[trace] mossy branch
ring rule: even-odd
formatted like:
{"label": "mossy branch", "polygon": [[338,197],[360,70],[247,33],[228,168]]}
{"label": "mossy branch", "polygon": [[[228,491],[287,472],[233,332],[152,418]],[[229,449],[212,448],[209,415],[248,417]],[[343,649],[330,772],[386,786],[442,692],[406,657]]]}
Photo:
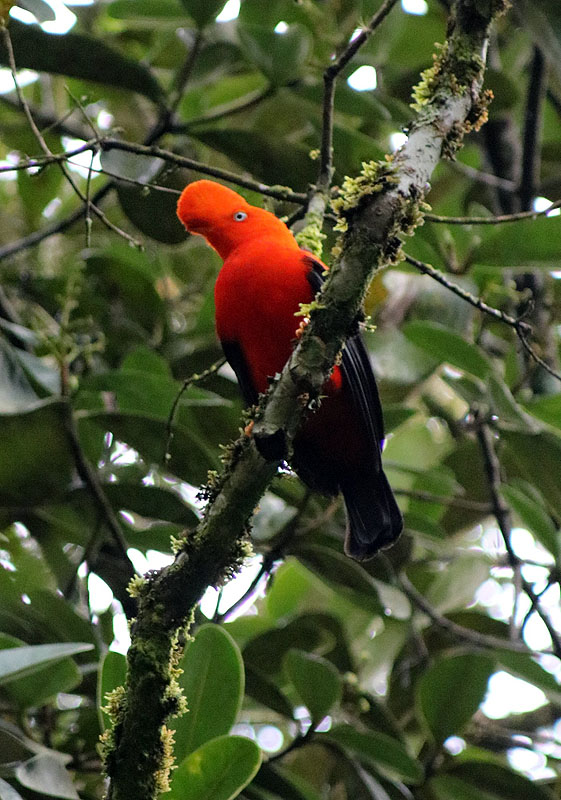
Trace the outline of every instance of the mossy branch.
{"label": "mossy branch", "polygon": [[[464,133],[484,120],[481,91],[489,25],[506,8],[503,0],[457,0],[450,19],[446,43],[415,99],[420,108],[406,144],[389,162],[365,165],[359,178],[346,182],[339,206],[341,236],[340,255],[325,284],[321,300],[311,311],[311,321],[278,381],[271,388],[267,401],[254,426],[254,435],[280,456],[288,448],[311,397],[317,396],[358,314],[367,285],[375,271],[400,258],[401,236],[409,234],[422,219],[419,209],[434,168],[443,155],[450,154],[460,145]],[[277,470],[277,462],[267,462],[256,449],[254,438],[243,437],[231,448],[222,474],[208,488],[209,503],[204,518],[193,536],[179,544],[175,562],[138,585],[139,613],[132,627],[125,692],[113,706],[114,726],[104,745],[110,800],[152,800],[166,788],[171,764],[168,720],[181,706],[174,678],[178,631],[189,623],[193,610],[206,588],[223,582],[236,572],[247,552],[247,529],[253,510]]]}

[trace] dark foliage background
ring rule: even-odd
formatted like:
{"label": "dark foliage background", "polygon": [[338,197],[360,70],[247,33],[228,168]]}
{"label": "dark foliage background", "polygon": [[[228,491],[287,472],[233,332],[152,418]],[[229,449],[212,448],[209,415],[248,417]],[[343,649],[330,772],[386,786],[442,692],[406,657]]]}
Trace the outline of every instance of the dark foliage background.
{"label": "dark foliage background", "polygon": [[[135,608],[125,589],[135,570],[126,552],[171,554],[170,539],[195,526],[200,510],[196,489],[220,463],[221,446],[237,435],[242,408],[232,375],[224,368],[191,383],[181,397],[169,432],[170,411],[184,380],[209,369],[221,356],[214,332],[212,290],[220,260],[197,237],[187,240],[174,212],[178,190],[210,169],[234,172],[247,199],[289,216],[301,207],[265,187],[280,184],[302,194],[315,179],[322,124],[323,70],[380,5],[372,0],[243,0],[238,20],[214,22],[225,3],[217,0],[114,0],[73,7],[77,24],[61,36],[11,18],[8,27],[16,65],[39,74],[22,92],[43,139],[40,143],[14,91],[0,95],[0,708],[0,798],[100,798],[104,787],[97,743],[108,717],[100,710],[106,692],[122,683],[125,657],[111,650],[116,622]],[[199,612],[195,640],[187,645],[182,682],[191,711],[177,721],[175,771],[169,799],[399,800],[547,800],[559,796],[561,615],[559,609],[561,494],[561,384],[559,376],[561,216],[490,224],[427,222],[404,247],[408,255],[447,274],[443,286],[406,261],[375,277],[365,304],[377,330],[366,334],[386,413],[386,468],[405,515],[405,532],[392,550],[361,566],[341,555],[344,514],[340,503],[309,495],[293,475],[275,478],[254,520],[253,585],[225,593],[210,625]],[[557,1],[515,2],[491,38],[486,85],[495,93],[487,126],[468,137],[457,161],[440,164],[428,198],[436,215],[489,217],[534,209],[535,197],[561,200],[561,11]],[[334,136],[335,184],[391,150],[411,117],[411,89],[445,35],[448,2],[428,1],[424,14],[408,14],[398,5],[348,66],[337,86]],[[511,710],[494,720],[481,708],[491,676],[495,687],[514,675],[542,691],[539,708],[515,714],[527,688],[513,688]],[[196,162],[190,170],[166,158],[111,148],[113,139],[156,146]],[[359,93],[345,81],[360,66],[376,67],[377,89]],[[476,307],[473,296],[534,328],[531,337]],[[47,26],[54,13],[44,0],[20,3]],[[104,580],[115,598],[103,611],[92,575]],[[10,45],[3,35],[0,62],[10,66]],[[327,216],[324,258],[335,240]],[[472,295],[471,301],[451,291],[450,282]],[[242,593],[247,603],[228,609]]]}

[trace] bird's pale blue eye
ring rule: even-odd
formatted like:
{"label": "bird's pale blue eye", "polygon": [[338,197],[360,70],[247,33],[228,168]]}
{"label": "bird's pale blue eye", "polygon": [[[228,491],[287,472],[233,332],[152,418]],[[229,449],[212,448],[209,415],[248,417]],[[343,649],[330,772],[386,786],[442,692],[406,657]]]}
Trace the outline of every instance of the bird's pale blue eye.
{"label": "bird's pale blue eye", "polygon": [[233,218],[236,221],[244,221],[247,217],[247,213],[246,213],[242,211],[237,211],[239,212],[234,213]]}

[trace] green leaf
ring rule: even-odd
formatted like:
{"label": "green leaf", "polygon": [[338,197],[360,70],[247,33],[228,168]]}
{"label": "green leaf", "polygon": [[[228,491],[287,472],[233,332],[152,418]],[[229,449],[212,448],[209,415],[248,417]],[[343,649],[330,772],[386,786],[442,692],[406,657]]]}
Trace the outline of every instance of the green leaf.
{"label": "green leaf", "polygon": [[431,792],[437,800],[513,800],[517,798],[525,800],[552,800],[552,796],[546,788],[507,768],[499,765],[478,761],[471,760],[453,768],[448,774],[439,775],[431,780],[429,784]]}
{"label": "green leaf", "polygon": [[230,635],[219,625],[207,624],[200,627],[194,639],[187,647],[180,666],[183,672],[179,680],[187,701],[188,712],[176,721],[175,744],[175,754],[179,761],[197,748],[215,737],[228,733],[235,722],[241,706],[244,692],[244,676],[243,663],[239,649]]}
{"label": "green leaf", "polygon": [[497,657],[500,664],[504,669],[517,677],[529,682],[547,694],[554,702],[559,702],[561,698],[561,685],[551,673],[547,671],[536,661],[532,657],[530,653],[518,653],[506,650],[497,652]]}
{"label": "green leaf", "polygon": [[472,602],[475,593],[480,585],[488,578],[491,564],[486,555],[468,552],[457,557],[445,570],[439,571],[432,579],[426,595],[428,602],[442,612],[458,609]]}
{"label": "green leaf", "polygon": [[20,411],[37,402],[37,395],[34,391],[20,363],[15,350],[6,340],[0,338],[0,407],[3,413]]}
{"label": "green leaf", "polygon": [[561,542],[561,537],[550,516],[544,508],[544,503],[538,500],[528,492],[523,489],[524,482],[519,481],[516,485],[502,485],[501,491],[509,506],[518,516],[523,524],[547,550],[555,556],[559,553]]}
{"label": "green leaf", "polygon": [[183,5],[200,30],[212,22],[219,13],[225,4],[225,0],[181,0]]}
{"label": "green leaf", "polygon": [[261,752],[256,743],[249,739],[239,736],[220,736],[209,741],[187,756],[173,773],[171,791],[168,796],[170,800],[231,800],[237,796],[256,774],[261,763]]}
{"label": "green leaf", "polygon": [[431,355],[439,362],[445,362],[464,371],[468,372],[481,379],[485,379],[492,370],[492,365],[488,358],[477,346],[466,341],[463,337],[439,324],[434,322],[413,321],[404,326],[403,331],[407,339]]}
{"label": "green leaf", "polygon": [[476,712],[484,698],[487,688],[488,681],[495,669],[494,661],[490,657],[477,653],[470,653],[443,657],[436,661],[422,676],[418,688],[418,703],[424,719],[436,743],[440,744],[452,734],[460,734],[464,727]]}
{"label": "green leaf", "polygon": [[[39,667],[27,676],[16,678],[3,686],[3,693],[7,696],[21,709],[41,706],[60,692],[68,692],[79,684],[81,680],[81,674],[72,658],[65,658],[56,663],[48,662],[43,668]],[[23,641],[7,634],[0,634],[0,650],[25,646]]]}
{"label": "green leaf", "polygon": [[163,20],[169,19],[173,21],[184,20],[185,16],[185,12],[179,0],[115,0],[107,5],[106,12],[109,16],[115,19],[123,19],[134,23],[140,19],[144,22],[147,20],[156,20],[159,22]]}
{"label": "green leaf", "polygon": [[304,565],[319,577],[336,586],[354,601],[375,613],[382,611],[382,606],[379,600],[376,584],[372,578],[361,565],[340,553],[330,548],[316,545],[306,545],[298,542],[292,551]]}
{"label": "green leaf", "polygon": [[14,724],[0,720],[0,766],[3,772],[28,759],[37,749],[36,743],[26,738],[24,734]]}
{"label": "green leaf", "polygon": [[[63,35],[48,34],[36,25],[25,25],[11,18],[10,23],[10,31],[16,62],[19,68],[29,68],[37,71],[64,75],[114,86],[143,94],[155,102],[160,103],[163,97],[163,91],[152,73],[142,65],[126,57],[103,42],[92,37],[76,33],[67,33]],[[0,42],[0,64],[9,65],[7,52],[4,44]]]}
{"label": "green leaf", "polygon": [[286,697],[268,676],[249,666],[246,666],[245,675],[245,679],[246,685],[245,689],[246,695],[251,697],[258,702],[279,714],[289,719],[293,719],[293,710],[292,706]]}
{"label": "green leaf", "polygon": [[420,763],[410,755],[401,743],[392,737],[382,733],[370,731],[362,732],[350,725],[338,725],[331,729],[328,733],[321,736],[335,742],[344,748],[350,755],[388,771],[390,777],[399,779],[411,784],[420,784],[423,780],[423,769]]}
{"label": "green leaf", "polygon": [[[139,453],[148,464],[163,464],[166,444],[168,438],[167,419],[146,414],[93,412],[83,416],[106,431],[111,431],[117,439],[128,444]],[[173,436],[169,450],[170,457],[166,466],[173,474],[196,486],[205,482],[208,470],[219,467],[218,454],[207,446],[206,442],[196,430],[175,424],[172,429]]]}
{"label": "green leaf", "polygon": [[72,782],[70,775],[65,768],[61,757],[56,754],[52,752],[39,754],[16,767],[15,774],[19,782],[25,787],[39,793],[69,800],[79,800],[79,796]]}
{"label": "green leaf", "polygon": [[112,651],[108,651],[105,656],[98,674],[97,695],[97,705],[101,728],[104,730],[112,725],[112,720],[104,709],[106,702],[107,694],[125,683],[127,668],[126,658],[123,654]]}
{"label": "green leaf", "polygon": [[289,25],[285,33],[278,33],[274,30],[261,25],[250,25],[246,23],[238,25],[238,32],[244,53],[269,79],[273,85],[282,86],[300,77],[311,49],[311,39],[307,29],[297,24]]}
{"label": "green leaf", "polygon": [[0,414],[0,441],[2,445],[0,452],[0,500],[11,505],[20,504],[26,507],[45,499],[51,499],[62,494],[70,482],[74,463],[64,422],[65,405],[59,401],[47,400],[36,404],[22,413]]}
{"label": "green leaf", "polygon": [[561,241],[561,217],[542,217],[499,226],[488,234],[474,255],[475,263],[488,266],[531,269],[536,268],[555,268],[559,263],[559,241]]}
{"label": "green leaf", "polygon": [[76,654],[93,650],[93,645],[86,643],[57,643],[51,644],[35,645],[11,648],[0,651],[0,685],[6,684],[14,680],[31,674],[48,662],[54,662]]}
{"label": "green leaf", "polygon": [[559,465],[561,461],[561,436],[545,431],[538,434],[526,433],[519,431],[503,430],[500,437],[508,446],[508,450],[521,474],[530,484],[536,486],[545,499],[552,511],[556,514],[561,505],[561,483],[559,479]]}
{"label": "green leaf", "polygon": [[229,127],[225,129],[196,127],[190,129],[190,135],[211,148],[223,154],[256,177],[271,184],[286,185],[290,175],[290,184],[295,190],[304,191],[309,183],[316,179],[317,168],[309,156],[309,149],[297,143],[285,141],[282,137],[258,131]]}
{"label": "green leaf", "polygon": [[[273,676],[279,675],[282,671],[285,654],[291,649],[296,648],[333,657],[337,652],[338,643],[337,630],[330,624],[334,618],[329,615],[313,614],[301,614],[276,628],[265,631],[251,639],[246,645],[243,651],[244,661],[262,674]],[[338,665],[342,671],[349,665]]]}
{"label": "green leaf", "polygon": [[304,704],[310,712],[314,728],[323,719],[333,706],[340,701],[342,692],[341,680],[339,674],[333,664],[320,656],[294,649],[286,654],[284,661],[284,670]]}
{"label": "green leaf", "polygon": [[526,408],[532,415],[545,422],[557,428],[561,429],[561,394],[556,394],[552,395],[545,395],[539,396],[526,404]]}

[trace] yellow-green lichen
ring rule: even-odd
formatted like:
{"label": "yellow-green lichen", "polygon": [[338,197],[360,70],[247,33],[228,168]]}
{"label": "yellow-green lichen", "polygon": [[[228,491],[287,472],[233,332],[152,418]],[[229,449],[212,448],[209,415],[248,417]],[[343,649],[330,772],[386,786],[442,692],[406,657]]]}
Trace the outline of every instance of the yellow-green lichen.
{"label": "yellow-green lichen", "polygon": [[411,108],[418,112],[423,111],[429,103],[434,103],[442,92],[448,95],[458,95],[470,87],[474,81],[481,77],[484,67],[484,62],[480,55],[474,51],[473,43],[467,35],[456,35],[453,40],[453,46],[448,42],[436,45],[438,53],[433,54],[433,65],[422,72],[420,81],[413,89]]}
{"label": "yellow-green lichen", "polygon": [[323,249],[323,241],[326,237],[322,230],[322,215],[311,212],[306,215],[307,223],[303,229],[297,233],[295,237],[300,247],[310,252],[318,258],[321,258]]}
{"label": "yellow-green lichen", "polygon": [[135,575],[130,581],[127,587],[127,591],[129,595],[133,598],[139,598],[143,596],[147,590],[148,584],[147,579],[140,575]]}
{"label": "yellow-green lichen", "polygon": [[174,731],[163,725],[160,731],[160,735],[162,751],[161,764],[160,768],[154,773],[155,789],[155,794],[158,796],[171,790],[170,777],[171,771],[175,768],[173,751],[174,739],[173,737]]}
{"label": "yellow-green lichen", "polygon": [[332,202],[332,207],[339,217],[335,230],[346,231],[345,218],[348,213],[357,208],[364,197],[383,192],[391,185],[399,182],[399,177],[392,162],[391,155],[386,160],[363,162],[361,171],[358,176],[352,178],[348,176],[345,177],[338,196]]}

